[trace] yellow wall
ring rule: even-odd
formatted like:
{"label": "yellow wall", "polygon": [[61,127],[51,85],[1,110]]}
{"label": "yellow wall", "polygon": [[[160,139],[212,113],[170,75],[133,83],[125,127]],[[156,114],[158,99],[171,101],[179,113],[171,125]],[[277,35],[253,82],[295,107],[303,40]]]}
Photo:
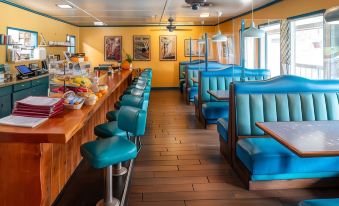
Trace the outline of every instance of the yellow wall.
{"label": "yellow wall", "polygon": [[[0,34],[7,34],[7,27],[12,27],[29,30],[35,31],[41,33],[45,36],[46,41],[66,41],[66,34],[71,34],[76,36],[78,41],[79,33],[79,27],[74,26],[57,21],[25,10],[14,7],[4,3],[0,3]],[[0,64],[6,63],[6,46],[0,46]],[[47,48],[47,54],[60,54],[66,48]],[[40,36],[38,42],[40,45]]]}
{"label": "yellow wall", "polygon": [[[275,20],[278,19],[285,19],[289,17],[295,16],[312,12],[324,9],[327,9],[331,7],[339,5],[339,0],[284,0],[280,2],[265,8],[258,11],[254,12],[254,19],[263,19],[254,21],[257,27],[260,24],[267,23],[267,19]],[[241,20],[244,19],[246,20],[246,27],[248,27],[250,23],[251,15],[242,16],[231,21],[226,22],[220,25],[220,28],[223,33],[227,33],[231,34],[234,33],[234,38],[236,56],[235,63],[240,64],[240,38],[239,31],[241,28]]]}
{"label": "yellow wall", "polygon": [[[166,31],[151,31],[165,28],[163,27],[112,27],[102,28],[86,27],[80,28],[51,19],[8,5],[4,3],[0,3],[0,33],[6,33],[6,27],[15,27],[39,32],[44,34],[46,40],[64,41],[67,34],[76,35],[77,39],[78,51],[86,53],[93,66],[104,63],[104,36],[116,35],[123,36],[123,48],[128,54],[133,54],[133,35],[151,35],[151,61],[133,61],[133,67],[149,67],[153,68],[154,74],[153,86],[158,87],[174,87],[178,86],[178,66],[179,61],[187,61],[190,59],[184,56],[184,39],[195,38],[199,38],[201,34],[201,27],[177,27],[181,29],[191,29],[191,31],[176,31],[171,33]],[[322,9],[326,9],[339,4],[339,0],[285,0],[256,12],[255,11],[254,18],[259,19],[281,19]],[[159,61],[159,35],[177,35],[177,61]],[[239,32],[241,19],[250,19],[250,15],[246,15],[220,25],[222,32],[229,34],[234,33],[235,51],[235,63],[239,63]],[[5,62],[5,46],[0,46],[0,64]],[[52,49],[48,48],[48,53],[60,53],[65,49]],[[205,30],[211,34],[215,33],[216,27],[205,27]],[[256,24],[264,23],[262,21],[257,21]]]}
{"label": "yellow wall", "polygon": [[[149,67],[153,69],[153,87],[177,87],[179,83],[178,80],[178,75],[179,61],[188,61],[189,57],[184,57],[184,39],[188,39],[192,36],[192,39],[198,39],[201,35],[201,27],[196,26],[194,27],[177,27],[180,29],[188,29],[192,31],[176,31],[172,32],[162,31],[153,31],[155,30],[164,29],[164,27],[114,27],[100,28],[88,27],[80,28],[80,51],[85,52],[93,66],[104,63],[104,36],[122,36],[122,40],[123,50],[127,53],[133,55],[133,35],[151,35],[151,61],[133,61],[133,67],[138,67],[142,68]],[[177,61],[159,61],[159,35],[177,35]],[[215,28],[213,27],[205,27],[204,31],[209,31],[213,33]]]}

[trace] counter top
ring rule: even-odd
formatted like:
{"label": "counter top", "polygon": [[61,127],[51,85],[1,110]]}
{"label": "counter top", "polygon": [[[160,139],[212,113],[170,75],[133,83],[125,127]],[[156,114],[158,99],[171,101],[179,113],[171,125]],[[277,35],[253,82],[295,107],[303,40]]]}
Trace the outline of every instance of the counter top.
{"label": "counter top", "polygon": [[21,80],[20,80],[15,77],[11,80],[3,81],[5,82],[0,82],[0,88],[13,85],[16,84],[25,82],[30,81],[44,77],[46,77],[50,75],[48,72],[47,74],[45,74],[29,78]]}
{"label": "counter top", "polygon": [[63,114],[52,118],[40,125],[35,128],[14,127],[10,126],[6,126],[0,125],[0,142],[14,142],[37,143],[59,143],[63,144],[67,143],[76,132],[83,127],[83,126],[95,113],[100,107],[103,103],[119,86],[122,82],[128,78],[132,71],[126,70],[128,71],[122,71],[121,74],[116,73],[112,76],[105,76],[103,80],[108,86],[108,92],[102,97],[98,100],[96,104],[92,106],[88,106],[84,105],[80,110],[73,110],[65,109]]}

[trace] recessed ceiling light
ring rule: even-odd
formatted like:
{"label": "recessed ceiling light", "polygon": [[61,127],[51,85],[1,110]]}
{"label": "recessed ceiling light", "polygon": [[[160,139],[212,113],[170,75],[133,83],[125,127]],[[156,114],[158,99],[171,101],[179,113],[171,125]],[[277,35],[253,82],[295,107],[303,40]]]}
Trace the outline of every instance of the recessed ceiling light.
{"label": "recessed ceiling light", "polygon": [[94,25],[97,26],[101,26],[106,25],[104,23],[100,21],[98,21],[94,22]]}
{"label": "recessed ceiling light", "polygon": [[210,16],[210,14],[208,13],[201,13],[200,16],[202,18],[206,18]]}
{"label": "recessed ceiling light", "polygon": [[58,7],[64,9],[69,9],[74,8],[70,5],[66,4],[57,4]]}

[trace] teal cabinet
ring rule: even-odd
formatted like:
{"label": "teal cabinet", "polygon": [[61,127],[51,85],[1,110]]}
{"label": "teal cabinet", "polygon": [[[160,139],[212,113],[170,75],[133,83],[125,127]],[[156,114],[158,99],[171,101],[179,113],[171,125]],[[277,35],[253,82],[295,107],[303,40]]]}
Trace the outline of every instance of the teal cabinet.
{"label": "teal cabinet", "polygon": [[7,94],[9,95],[1,96],[0,99],[0,118],[10,115],[12,111],[12,107],[11,94]]}
{"label": "teal cabinet", "polygon": [[14,93],[16,91],[18,91],[30,88],[32,87],[32,81],[30,81],[26,82],[20,83],[13,85],[13,89]]}
{"label": "teal cabinet", "polygon": [[32,96],[32,88],[30,88],[28,89],[23,90],[16,92],[14,92],[12,96],[13,100],[13,107],[15,104],[15,102],[23,99],[29,96]]}
{"label": "teal cabinet", "polygon": [[12,85],[11,86],[1,87],[0,90],[0,118],[6,116],[7,116],[11,113],[16,101],[17,101],[21,100],[29,96],[48,96],[49,81],[49,77],[41,77],[41,78],[30,80]]}
{"label": "teal cabinet", "polygon": [[34,87],[32,87],[31,94],[33,96],[47,96],[48,94],[48,85],[44,84],[43,85],[39,85]]}
{"label": "teal cabinet", "polygon": [[10,114],[11,114],[12,108],[12,96],[13,88],[12,86],[8,86],[6,87],[1,87],[0,90],[0,118],[7,116]]}

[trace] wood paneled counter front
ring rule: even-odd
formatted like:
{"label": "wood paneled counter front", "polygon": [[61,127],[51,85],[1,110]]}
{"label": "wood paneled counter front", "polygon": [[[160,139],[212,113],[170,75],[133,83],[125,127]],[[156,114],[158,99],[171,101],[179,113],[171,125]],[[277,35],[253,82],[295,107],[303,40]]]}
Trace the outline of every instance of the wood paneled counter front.
{"label": "wood paneled counter front", "polygon": [[106,112],[114,109],[114,104],[127,87],[131,81],[131,71],[122,71],[121,74],[116,73],[112,76],[108,76],[104,77],[105,81],[108,86],[108,92],[92,106],[83,106],[81,110],[65,110],[62,115],[52,118],[36,128],[28,128],[4,126],[0,126],[0,205],[5,206],[30,205],[28,206],[51,205],[60,192],[67,181],[82,159],[80,153],[80,145],[95,138],[93,131],[95,126],[106,121]]}

